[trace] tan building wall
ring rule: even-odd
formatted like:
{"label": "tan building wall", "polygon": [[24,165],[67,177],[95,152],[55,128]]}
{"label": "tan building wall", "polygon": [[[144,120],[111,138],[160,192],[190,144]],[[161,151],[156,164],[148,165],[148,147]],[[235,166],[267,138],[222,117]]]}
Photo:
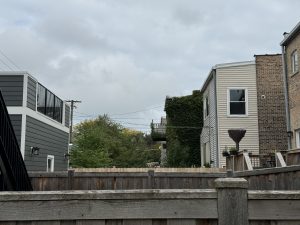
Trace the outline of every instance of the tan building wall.
{"label": "tan building wall", "polygon": [[[235,146],[235,144],[229,136],[228,133],[228,129],[237,128],[242,128],[247,130],[244,138],[240,143],[240,150],[246,149],[250,152],[257,153],[259,152],[258,120],[257,105],[256,73],[255,62],[251,62],[242,64],[228,66],[226,67],[216,68],[217,88],[218,131],[219,155],[220,162],[218,167],[222,167],[226,165],[226,159],[221,155],[226,146],[229,148]],[[228,105],[227,102],[227,94],[229,88],[246,88],[248,93],[248,115],[243,117],[239,116],[234,117],[227,114]]]}
{"label": "tan building wall", "polygon": [[[295,149],[296,147],[295,131],[299,129],[300,129],[300,72],[298,71],[299,72],[293,74],[292,71],[292,66],[291,55],[296,49],[298,53],[298,62],[300,57],[300,36],[299,34],[287,45],[286,50],[286,57],[288,73],[288,78],[289,100],[290,117],[291,123],[291,131],[293,131],[292,144],[292,149]],[[300,62],[299,62],[298,63],[299,67],[300,70]]]}
{"label": "tan building wall", "polygon": [[259,126],[259,145],[260,153],[263,154],[271,153],[275,150],[285,150],[288,148],[287,143],[287,136],[286,117],[285,108],[284,85],[283,80],[282,57],[281,53],[274,55],[259,55],[255,56],[256,65],[257,81],[258,124]]}

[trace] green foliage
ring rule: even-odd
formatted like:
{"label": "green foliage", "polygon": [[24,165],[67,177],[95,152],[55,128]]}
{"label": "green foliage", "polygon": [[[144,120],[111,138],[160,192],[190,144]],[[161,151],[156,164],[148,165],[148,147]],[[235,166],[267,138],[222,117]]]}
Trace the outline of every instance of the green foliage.
{"label": "green foliage", "polygon": [[166,98],[165,109],[167,116],[167,121],[166,136],[168,145],[167,148],[167,156],[168,166],[175,167],[184,167],[199,166],[201,165],[200,158],[200,135],[202,128],[203,124],[202,99],[202,95],[200,91],[194,91],[192,95],[180,97]]}
{"label": "green foliage", "polygon": [[106,116],[99,116],[97,119],[84,121],[75,127],[74,136],[74,144],[71,153],[71,163],[72,167],[84,167],[88,168],[105,167],[110,167],[114,166],[119,167],[145,167],[147,162],[159,161],[160,157],[160,152],[157,146],[154,147],[150,137],[146,136],[140,132],[127,129],[112,121]]}

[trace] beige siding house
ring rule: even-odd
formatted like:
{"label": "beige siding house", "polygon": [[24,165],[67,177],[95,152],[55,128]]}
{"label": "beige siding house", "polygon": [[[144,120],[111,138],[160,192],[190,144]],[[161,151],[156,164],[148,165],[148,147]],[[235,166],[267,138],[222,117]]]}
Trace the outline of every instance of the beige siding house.
{"label": "beige siding house", "polygon": [[[206,151],[203,155],[207,156],[209,154],[215,157],[211,160],[214,162],[213,166],[220,167],[224,167],[226,164],[226,159],[222,155],[222,151],[226,148],[234,147],[235,143],[231,139],[228,134],[228,129],[240,128],[248,130],[240,144],[240,150],[246,149],[250,152],[257,153],[259,152],[258,119],[257,106],[256,73],[255,61],[248,61],[246,62],[241,62],[224,64],[220,64],[213,67],[208,78],[202,88],[202,93],[209,93],[208,89],[214,87],[214,96],[204,94],[204,104],[211,106],[215,106],[215,108],[210,110],[209,115],[205,109],[205,116],[204,127],[201,134],[201,140],[202,152]],[[211,140],[217,138],[217,144],[212,146]],[[210,127],[210,124],[214,124],[214,127]],[[211,132],[212,130],[216,130],[216,132]],[[215,81],[214,85],[210,84]],[[211,113],[212,110],[216,113]],[[205,121],[211,121],[208,123]],[[207,152],[208,148],[210,152]]]}
{"label": "beige siding house", "polygon": [[[227,147],[235,146],[235,144],[229,136],[228,133],[228,129],[237,128],[247,129],[246,133],[240,144],[240,149],[246,149],[250,152],[257,153],[259,152],[258,125],[257,100],[256,79],[256,73],[255,62],[248,62],[218,65],[216,68],[217,80],[216,79],[217,93],[218,122],[219,146],[219,156],[220,160],[219,165],[222,166],[226,164],[225,159],[222,155],[222,151]],[[237,108],[236,113],[234,107],[238,104],[243,104],[244,109]],[[243,96],[239,99],[236,99],[234,95],[238,95],[239,91]],[[242,100],[241,98],[244,98],[244,103],[235,101],[238,100]]]}

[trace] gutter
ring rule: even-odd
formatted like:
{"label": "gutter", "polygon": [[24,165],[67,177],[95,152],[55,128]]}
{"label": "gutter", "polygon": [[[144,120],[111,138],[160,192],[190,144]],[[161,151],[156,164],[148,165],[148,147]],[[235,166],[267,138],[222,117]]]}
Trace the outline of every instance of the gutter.
{"label": "gutter", "polygon": [[289,101],[288,84],[288,75],[287,71],[286,48],[285,48],[286,46],[282,44],[282,53],[283,71],[284,91],[285,101],[286,121],[287,126],[288,142],[288,150],[291,150],[291,133],[292,135],[291,126],[290,116],[289,105]]}

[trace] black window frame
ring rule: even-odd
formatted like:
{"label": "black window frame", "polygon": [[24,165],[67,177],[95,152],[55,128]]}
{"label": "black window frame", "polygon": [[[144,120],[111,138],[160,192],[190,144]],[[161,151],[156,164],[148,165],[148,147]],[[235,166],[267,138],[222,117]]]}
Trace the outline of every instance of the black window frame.
{"label": "black window frame", "polygon": [[[44,86],[42,84],[38,83],[37,90],[38,94],[37,103],[37,111],[54,120],[60,123],[62,123],[63,115],[63,101]],[[43,101],[44,106],[43,107],[39,106],[38,107],[40,90],[41,86],[44,90],[44,103]],[[60,105],[60,106],[59,109],[60,109],[58,112],[56,105],[58,101]],[[50,96],[53,97],[50,102],[48,101]],[[47,107],[47,104],[50,103],[50,107]],[[56,113],[59,112],[58,114]],[[59,115],[58,117],[56,116]],[[52,101],[52,105],[51,103]]]}

